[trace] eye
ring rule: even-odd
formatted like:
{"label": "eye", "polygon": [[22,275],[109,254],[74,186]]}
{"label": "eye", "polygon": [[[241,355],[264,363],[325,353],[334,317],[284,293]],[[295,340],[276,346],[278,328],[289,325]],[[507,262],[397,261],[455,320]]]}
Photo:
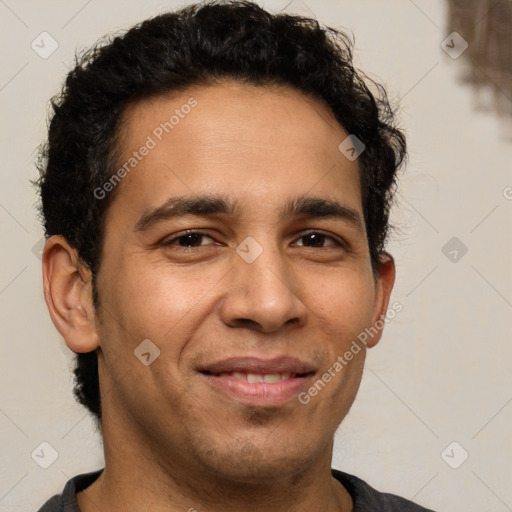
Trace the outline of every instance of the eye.
{"label": "eye", "polygon": [[207,238],[213,240],[211,237],[203,233],[197,231],[187,230],[186,232],[177,235],[170,238],[165,239],[162,243],[163,246],[174,246],[177,248],[181,248],[185,249],[189,248],[193,248],[207,244],[200,243],[202,239]]}
{"label": "eye", "polygon": [[[214,239],[208,235],[199,231],[188,230],[165,239],[160,244],[165,247],[171,246],[173,249],[180,250],[194,249],[206,245],[210,245]],[[317,231],[311,231],[300,236],[296,245],[300,247],[315,248],[335,247],[347,249],[345,243],[336,237]],[[209,239],[211,243],[203,243],[205,239]]]}
{"label": "eye", "polygon": [[331,246],[345,248],[345,244],[341,241],[334,237],[317,231],[313,231],[302,235],[298,240],[302,240],[307,241],[307,243],[297,244],[297,245],[305,247],[320,248],[326,247],[323,243],[327,241],[330,242],[327,246]]}

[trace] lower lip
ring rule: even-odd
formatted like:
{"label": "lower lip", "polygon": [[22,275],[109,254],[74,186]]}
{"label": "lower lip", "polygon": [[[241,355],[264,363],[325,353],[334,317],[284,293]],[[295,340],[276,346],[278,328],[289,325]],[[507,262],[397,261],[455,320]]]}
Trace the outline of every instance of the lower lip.
{"label": "lower lip", "polygon": [[307,387],[308,382],[312,379],[313,375],[296,377],[274,383],[250,383],[244,380],[228,376],[222,376],[202,373],[211,386],[225,394],[234,398],[239,401],[248,405],[263,406],[280,406],[292,399],[296,398],[301,391]]}

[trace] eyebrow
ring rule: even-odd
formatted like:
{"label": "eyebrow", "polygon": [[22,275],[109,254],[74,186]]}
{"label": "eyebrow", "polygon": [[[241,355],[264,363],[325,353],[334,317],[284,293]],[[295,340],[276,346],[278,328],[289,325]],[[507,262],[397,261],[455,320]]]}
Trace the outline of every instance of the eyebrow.
{"label": "eyebrow", "polygon": [[[145,212],[138,220],[135,225],[134,231],[144,231],[161,221],[188,215],[203,216],[236,215],[238,211],[237,202],[228,196],[198,195],[191,197],[186,196],[170,197],[160,206]],[[360,231],[364,233],[364,223],[358,211],[335,200],[302,195],[287,202],[281,212],[281,220],[292,217],[323,218],[332,218],[344,220]]]}

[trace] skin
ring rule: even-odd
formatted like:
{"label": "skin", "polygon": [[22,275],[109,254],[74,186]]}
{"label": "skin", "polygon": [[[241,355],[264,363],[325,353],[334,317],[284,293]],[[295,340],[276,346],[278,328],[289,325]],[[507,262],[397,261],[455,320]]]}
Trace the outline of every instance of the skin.
{"label": "skin", "polygon": [[[199,104],[123,179],[107,212],[100,269],[97,278],[100,308],[93,308],[91,274],[65,239],[57,235],[48,240],[43,253],[44,293],[53,321],[73,352],[98,352],[103,416],[103,433],[106,467],[100,478],[77,497],[81,511],[240,511],[352,511],[353,503],[348,491],[330,476],[334,433],[352,405],[361,380],[366,350],[365,346],[306,406],[295,398],[278,407],[249,406],[212,388],[196,368],[231,356],[273,357],[287,354],[313,363],[318,370],[313,383],[347,350],[357,335],[385,315],[395,278],[394,259],[385,253],[376,276],[372,273],[366,232],[342,218],[280,217],[282,204],[302,194],[339,201],[363,216],[358,163],[345,158],[337,148],[347,135],[324,104],[287,87],[250,86],[227,80],[208,87],[193,87],[180,93],[143,101],[129,107],[124,116],[120,165],[143,144],[154,129],[192,96]],[[134,229],[140,217],[172,196],[192,196],[207,193],[229,195],[238,201],[237,215],[189,216],[164,220],[140,232]],[[250,265],[237,254],[236,247],[249,235],[264,249]],[[147,338],[160,349],[160,357],[146,367],[133,352]],[[175,240],[171,246],[161,244],[189,228],[206,234],[188,251]],[[325,235],[317,244],[303,234],[310,229]],[[381,338],[382,330],[366,346],[373,347]]]}

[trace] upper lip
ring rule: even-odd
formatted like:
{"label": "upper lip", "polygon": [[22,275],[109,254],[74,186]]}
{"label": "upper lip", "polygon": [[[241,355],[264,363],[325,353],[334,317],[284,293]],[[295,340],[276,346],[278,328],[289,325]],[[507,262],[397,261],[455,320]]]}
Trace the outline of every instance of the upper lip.
{"label": "upper lip", "polygon": [[257,374],[272,374],[277,373],[306,374],[316,372],[316,366],[312,363],[304,361],[300,359],[288,356],[281,356],[270,359],[266,359],[255,357],[233,357],[211,363],[201,367],[198,371],[216,374],[227,372],[241,372]]}

